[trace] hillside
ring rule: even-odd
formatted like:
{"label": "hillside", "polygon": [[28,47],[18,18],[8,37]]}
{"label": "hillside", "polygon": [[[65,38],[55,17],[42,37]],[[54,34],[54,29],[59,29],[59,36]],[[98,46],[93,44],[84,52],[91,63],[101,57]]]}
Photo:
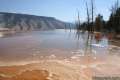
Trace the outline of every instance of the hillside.
{"label": "hillside", "polygon": [[0,28],[7,28],[12,29],[18,31],[34,30],[43,30],[58,29],[64,29],[65,27],[69,27],[70,25],[73,26],[71,23],[67,23],[56,19],[53,17],[38,16],[32,15],[23,14],[11,13],[0,12]]}

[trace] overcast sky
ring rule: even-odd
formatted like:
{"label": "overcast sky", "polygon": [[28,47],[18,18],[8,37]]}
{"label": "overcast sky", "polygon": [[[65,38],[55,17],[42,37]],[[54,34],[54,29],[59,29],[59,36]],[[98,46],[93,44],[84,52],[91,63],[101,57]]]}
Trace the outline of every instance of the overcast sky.
{"label": "overcast sky", "polygon": [[[61,20],[66,21],[67,21],[71,22],[75,20],[77,15],[77,11],[79,10],[81,19],[83,20],[81,21],[85,21],[86,17],[85,2],[86,1],[87,1],[89,5],[90,4],[90,0],[0,0],[0,11],[3,12],[10,12],[19,13],[30,14],[43,16],[47,16],[54,17]],[[95,0],[95,15],[99,14],[98,13],[102,14],[105,20],[107,20],[109,17],[110,13],[110,9],[112,5],[113,5],[116,0]]]}

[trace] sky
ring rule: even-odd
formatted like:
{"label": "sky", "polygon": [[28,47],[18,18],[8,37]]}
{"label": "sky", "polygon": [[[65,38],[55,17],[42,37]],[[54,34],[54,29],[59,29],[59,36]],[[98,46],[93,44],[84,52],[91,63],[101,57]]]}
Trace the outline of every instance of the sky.
{"label": "sky", "polygon": [[[79,10],[79,13],[81,21],[85,21],[86,19],[86,6],[85,2],[87,1],[89,6],[90,2],[90,0],[0,0],[0,12],[7,12],[18,13],[29,14],[41,16],[55,17],[55,18],[63,21],[72,22],[76,20],[77,18],[77,13]],[[115,2],[117,0],[96,0],[94,1],[95,5],[94,8],[95,14],[94,14],[95,16],[99,14],[98,13],[102,14],[104,19],[107,20],[108,20],[111,12],[110,11],[111,7]]]}

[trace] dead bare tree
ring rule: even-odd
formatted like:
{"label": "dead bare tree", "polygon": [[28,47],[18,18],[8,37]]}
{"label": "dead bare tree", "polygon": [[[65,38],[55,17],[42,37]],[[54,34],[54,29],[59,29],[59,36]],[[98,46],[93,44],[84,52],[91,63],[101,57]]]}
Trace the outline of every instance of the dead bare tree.
{"label": "dead bare tree", "polygon": [[91,29],[90,24],[90,15],[88,5],[86,1],[86,7],[87,19],[87,23],[86,30],[88,31],[86,44],[85,51],[84,55],[87,55],[88,48],[89,44],[90,32]]}
{"label": "dead bare tree", "polygon": [[113,15],[114,15],[117,10],[119,7],[119,1],[117,0],[111,8],[111,11]]}
{"label": "dead bare tree", "polygon": [[78,18],[76,25],[77,31],[77,33],[76,34],[78,38],[79,39],[81,28],[80,20],[79,11],[78,12],[77,18]]}
{"label": "dead bare tree", "polygon": [[[90,23],[90,16],[88,6],[87,2],[86,1],[86,5],[87,15],[87,27],[89,27]],[[87,28],[88,31],[91,29]]]}
{"label": "dead bare tree", "polygon": [[[76,33],[79,40],[80,32],[80,31],[88,31],[87,37],[86,41],[87,39],[86,43],[86,47],[85,51],[88,51],[89,48],[90,52],[89,50],[90,54],[92,54],[92,46],[91,45],[93,40],[94,34],[94,0],[89,1],[91,2],[90,5],[90,10],[86,1],[86,8],[87,18],[87,22],[86,29],[82,27],[81,28],[80,20],[79,11],[78,14],[77,18],[78,18],[76,26],[77,30],[77,33]],[[88,55],[88,53],[86,52],[83,54]],[[84,29],[85,29],[86,30],[84,30]]]}
{"label": "dead bare tree", "polygon": [[92,18],[91,16],[92,22],[91,31],[93,34],[94,30],[94,24],[93,26],[94,22],[94,4],[93,0],[91,0],[91,10]]}
{"label": "dead bare tree", "polygon": [[88,8],[88,5],[86,1],[86,6],[87,20],[87,32],[88,30],[87,38],[85,51],[85,55],[89,55],[88,54],[86,51],[88,51],[89,48],[90,52],[89,50],[90,54],[92,54],[92,46],[91,45],[93,40],[94,34],[94,0],[91,0],[90,6],[92,7],[90,7],[91,9]]}

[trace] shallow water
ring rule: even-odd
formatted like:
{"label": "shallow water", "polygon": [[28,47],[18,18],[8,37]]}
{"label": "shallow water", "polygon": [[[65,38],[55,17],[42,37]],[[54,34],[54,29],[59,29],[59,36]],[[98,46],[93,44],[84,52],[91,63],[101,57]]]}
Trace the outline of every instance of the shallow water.
{"label": "shallow water", "polygon": [[[14,35],[0,38],[0,61],[20,61],[35,60],[43,58],[50,58],[56,56],[60,58],[64,58],[73,56],[77,54],[81,55],[81,56],[83,55],[85,50],[86,36],[87,33],[83,34],[81,34],[79,40],[77,39],[76,34],[74,30],[71,31],[67,30],[55,30],[51,31],[37,31],[22,33],[18,33]],[[107,39],[107,38],[104,37],[98,44],[94,39],[92,42],[94,44],[90,44],[92,45],[92,53],[88,53],[96,56],[100,56],[108,54],[110,50],[109,49],[109,43]],[[119,48],[116,50],[115,51],[116,53],[120,53]]]}

